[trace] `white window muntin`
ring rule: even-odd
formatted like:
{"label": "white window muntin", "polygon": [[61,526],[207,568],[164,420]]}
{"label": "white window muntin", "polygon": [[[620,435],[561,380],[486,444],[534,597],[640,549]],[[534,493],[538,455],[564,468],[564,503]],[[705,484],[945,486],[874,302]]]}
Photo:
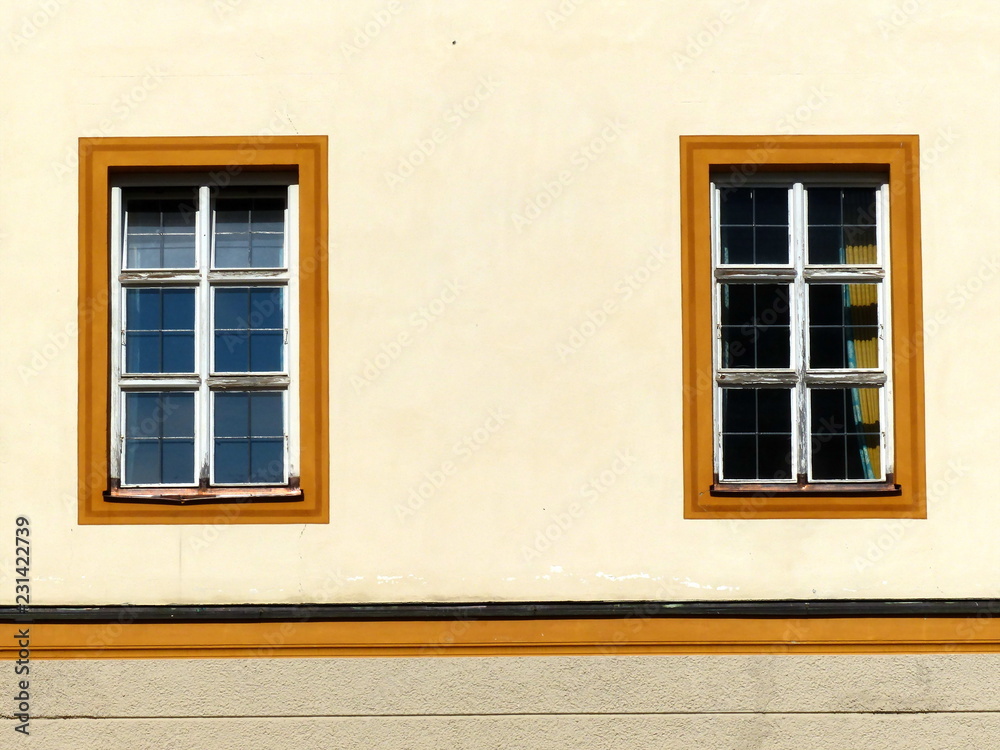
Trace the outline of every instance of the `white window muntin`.
{"label": "white window muntin", "polygon": [[[887,353],[891,351],[891,292],[889,280],[889,186],[885,177],[862,173],[841,175],[824,173],[791,176],[781,173],[757,175],[734,186],[741,188],[789,186],[790,265],[722,264],[720,228],[722,187],[713,179],[710,184],[713,331],[715,473],[720,482],[755,483],[745,479],[726,480],[723,474],[722,386],[751,388],[772,387],[792,388],[795,404],[792,414],[792,466],[797,468],[799,476],[812,483],[810,389],[816,387],[877,387],[879,391],[881,476],[870,479],[824,479],[819,482],[851,484],[884,481],[894,472],[891,360]],[[878,368],[809,368],[808,287],[819,282],[836,283],[873,283],[877,285],[878,327]],[[792,290],[789,317],[790,339],[790,368],[722,368],[721,287],[723,283],[787,283]],[[876,187],[876,264],[808,264],[808,187]],[[797,484],[798,478],[788,480],[768,479],[766,484]]]}
{"label": "white window muntin", "polygon": [[[127,391],[186,391],[194,393],[195,443],[195,482],[191,484],[150,484],[121,486],[164,487],[191,487],[212,479],[212,393],[222,390],[250,390],[262,388],[284,391],[285,459],[284,483],[298,474],[300,440],[297,431],[299,408],[298,373],[298,187],[293,174],[283,172],[249,173],[220,176],[201,173],[174,173],[116,176],[110,198],[112,292],[109,296],[112,328],[111,355],[111,477],[125,481],[125,395]],[[217,377],[211,372],[212,346],[212,288],[226,283],[252,287],[257,281],[285,288],[283,360],[283,373],[235,373]],[[126,288],[176,286],[196,287],[194,348],[197,368],[196,374],[124,374],[124,321]],[[211,222],[215,193],[228,185],[275,186],[287,190],[283,255],[285,269],[212,269],[211,262],[213,235]],[[143,198],[142,188],[189,187],[198,189],[198,208],[195,219],[197,269],[126,269],[126,215],[123,189]]]}

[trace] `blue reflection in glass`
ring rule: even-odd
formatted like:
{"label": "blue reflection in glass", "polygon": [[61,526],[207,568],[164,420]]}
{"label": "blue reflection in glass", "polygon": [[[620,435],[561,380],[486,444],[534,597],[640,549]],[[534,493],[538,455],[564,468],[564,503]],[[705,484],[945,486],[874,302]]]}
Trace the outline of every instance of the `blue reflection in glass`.
{"label": "blue reflection in glass", "polygon": [[272,484],[284,481],[284,392],[251,391],[247,392],[219,392],[214,395],[214,479],[219,484]]}
{"label": "blue reflection in glass", "polygon": [[215,372],[283,372],[284,336],[284,289],[280,287],[241,287],[237,288],[219,288],[215,290],[215,321],[214,340]]}
{"label": "blue reflection in glass", "polygon": [[129,373],[189,373],[194,371],[194,342],[195,290],[187,288],[134,288],[126,290],[125,341],[125,370]]}
{"label": "blue reflection in glass", "polygon": [[283,248],[285,199],[281,197],[249,197],[231,198],[219,197],[216,201],[214,237],[215,243],[215,268],[284,268]]}
{"label": "blue reflection in glass", "polygon": [[125,450],[124,483],[128,485],[157,484],[192,484],[194,480],[194,394],[183,392],[139,392],[125,394]]}
{"label": "blue reflection in glass", "polygon": [[126,267],[131,269],[152,268],[192,268],[196,266],[195,233],[196,201],[176,199],[131,199],[127,201],[126,222]]}

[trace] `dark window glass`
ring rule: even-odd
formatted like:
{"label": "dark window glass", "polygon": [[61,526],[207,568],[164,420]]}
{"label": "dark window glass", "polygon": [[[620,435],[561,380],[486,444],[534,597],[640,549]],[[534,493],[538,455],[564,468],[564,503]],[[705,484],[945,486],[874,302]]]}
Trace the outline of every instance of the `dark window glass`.
{"label": "dark window glass", "polygon": [[880,393],[878,388],[816,388],[809,391],[811,409],[810,426],[810,448],[813,480],[875,480],[881,477]]}
{"label": "dark window glass", "polygon": [[723,463],[722,478],[728,480],[778,481],[793,478],[791,462],[792,443],[791,424],[791,390],[783,388],[727,388],[722,389],[722,415]]}
{"label": "dark window glass", "polygon": [[722,317],[721,324],[722,366],[728,368],[786,368],[790,366],[790,319],[789,290],[787,284],[721,284],[720,288]]}
{"label": "dark window glass", "polygon": [[879,330],[878,317],[878,286],[873,283],[858,284],[810,284],[808,289],[809,299],[809,366],[815,368],[879,368],[878,339]]}
{"label": "dark window glass", "polygon": [[789,261],[788,194],[787,188],[721,188],[720,193],[720,219],[721,263],[731,264],[786,265]]}
{"label": "dark window glass", "polygon": [[809,188],[807,192],[808,218],[808,263],[830,265],[855,264],[873,264],[877,262],[876,240],[876,201],[877,191],[873,188]]}

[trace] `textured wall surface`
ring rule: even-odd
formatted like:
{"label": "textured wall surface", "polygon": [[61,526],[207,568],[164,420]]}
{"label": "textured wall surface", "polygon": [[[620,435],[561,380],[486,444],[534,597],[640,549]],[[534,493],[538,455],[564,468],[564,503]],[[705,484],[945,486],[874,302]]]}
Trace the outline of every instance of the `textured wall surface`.
{"label": "textured wall surface", "polygon": [[1000,656],[730,656],[326,659],[42,661],[33,666],[34,709],[30,737],[22,742],[5,720],[0,746],[52,750],[128,749],[133,750],[282,750],[293,747],[434,750],[550,750],[660,750],[678,748],[798,750],[963,750],[1000,745]]}
{"label": "textured wall surface", "polygon": [[[1000,596],[1000,515],[993,470],[1000,447],[998,400],[977,397],[1000,367],[997,307],[1000,260],[986,230],[1000,200],[998,6],[993,1],[772,0],[417,3],[235,0],[108,0],[98,4],[4,1],[10,35],[0,47],[0,242],[6,279],[0,301],[0,348],[5,354],[0,409],[6,429],[0,432],[1,530],[20,513],[31,517],[34,604],[956,597]],[[77,140],[80,136],[237,135],[260,139],[298,133],[330,136],[331,524],[302,526],[208,524],[187,526],[79,527],[76,523]],[[916,134],[920,136],[925,327],[928,519],[907,524],[882,520],[694,521],[682,519],[682,424],[678,153],[681,134]]]}

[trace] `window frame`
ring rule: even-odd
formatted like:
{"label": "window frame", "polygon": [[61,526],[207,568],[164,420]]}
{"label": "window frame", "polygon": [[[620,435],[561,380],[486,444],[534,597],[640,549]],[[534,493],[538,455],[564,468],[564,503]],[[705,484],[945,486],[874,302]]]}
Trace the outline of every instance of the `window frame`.
{"label": "window frame", "polygon": [[[681,211],[684,384],[685,518],[802,518],[927,517],[924,470],[920,278],[918,136],[681,136]],[[832,174],[862,181],[889,175],[882,200],[888,200],[888,222],[878,222],[880,267],[884,268],[883,311],[886,337],[881,352],[880,371],[886,373],[882,416],[894,462],[891,475],[885,465],[886,481],[758,482],[720,482],[716,472],[718,456],[720,380],[720,349],[716,331],[719,246],[713,226],[716,196],[711,186],[721,172],[732,176],[730,182],[743,186],[770,184],[796,174],[801,182],[830,180]],[[792,309],[806,304],[805,289],[793,294]],[[808,331],[802,341],[792,341],[792,348],[808,345]],[[790,252],[789,273],[795,269],[796,256]],[[821,273],[835,273],[836,267],[828,266]]]}
{"label": "window frame", "polygon": [[[295,174],[250,172],[231,176],[226,187],[228,199],[234,189],[259,188],[282,194],[285,201],[283,235],[284,264],[280,267],[227,268],[216,265],[216,187],[208,172],[181,175],[160,173],[113,175],[111,186],[111,276],[113,291],[111,310],[112,349],[111,441],[110,470],[113,485],[108,496],[120,501],[127,498],[197,500],[226,487],[281,487],[298,475],[298,287],[296,276],[298,252],[298,182]],[[125,472],[125,404],[127,392],[189,392],[195,394],[194,479],[186,483],[130,483]],[[283,482],[217,483],[215,476],[215,394],[224,391],[278,391],[282,392],[284,433]],[[128,324],[127,293],[129,289],[191,289],[194,293],[194,370],[189,373],[128,373],[124,333]],[[283,290],[283,368],[279,371],[229,372],[216,369],[215,319],[217,291],[234,288],[279,288]],[[127,268],[127,201],[135,195],[175,189],[197,195],[194,227],[195,265],[187,268]],[[288,493],[270,493],[291,498],[302,492],[291,486]],[[210,468],[207,484],[200,475],[202,465]],[[262,493],[253,491],[251,499],[260,501]]]}
{"label": "window frame", "polygon": [[[265,137],[80,138],[79,399],[78,479],[79,522],[83,524],[202,523],[224,519],[229,523],[328,523],[329,423],[328,419],[327,138],[323,136]],[[122,319],[125,285],[111,281],[122,260],[120,189],[132,185],[201,185],[196,233],[199,248],[215,246],[203,211],[210,186],[287,185],[294,173],[287,210],[290,240],[297,236],[298,252],[287,253],[285,270],[250,269],[244,280],[238,279],[243,270],[217,272],[213,257],[197,259],[197,268],[159,273],[169,285],[177,274],[199,275],[195,315],[196,362],[210,335],[215,284],[209,284],[209,275],[230,275],[229,285],[249,285],[282,275],[286,285],[285,319],[292,331],[284,345],[287,356],[283,378],[299,393],[285,392],[286,452],[299,463],[286,461],[287,483],[279,486],[258,484],[181,487],[177,485],[121,487],[122,462],[113,443],[123,411],[115,396],[121,364],[112,325]],[[212,427],[196,403],[196,444],[211,440]],[[242,376],[250,390],[263,388],[275,374]],[[208,372],[204,378],[234,379]]]}

